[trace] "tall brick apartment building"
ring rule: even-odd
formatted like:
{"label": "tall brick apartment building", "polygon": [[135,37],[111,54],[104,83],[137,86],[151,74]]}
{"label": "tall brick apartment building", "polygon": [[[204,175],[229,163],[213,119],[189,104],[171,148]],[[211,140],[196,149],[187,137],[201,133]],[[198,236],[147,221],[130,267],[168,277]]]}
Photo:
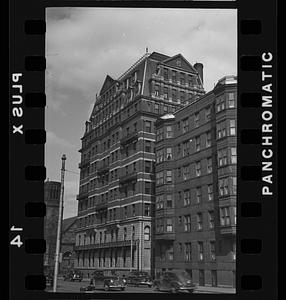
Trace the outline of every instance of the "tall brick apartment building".
{"label": "tall brick apartment building", "polygon": [[157,134],[156,149],[156,194],[154,251],[155,255],[155,271],[160,272],[172,269],[184,269],[189,272],[195,282],[201,285],[224,286],[235,286],[236,220],[236,126],[237,112],[236,108],[237,88],[237,81],[235,76],[226,76],[219,81],[212,91],[197,99],[189,105],[171,114],[160,117],[156,123]]}
{"label": "tall brick apartment building", "polygon": [[203,94],[203,66],[199,62],[193,66],[180,54],[171,57],[158,53],[147,53],[116,80],[107,75],[95,103],[90,118],[86,123],[86,128],[82,141],[80,169],[80,186],[77,198],[78,206],[75,267],[89,275],[95,269],[102,269],[108,274],[113,270],[119,273],[126,273],[131,269],[142,270],[150,272],[152,263],[152,250],[153,229],[152,224],[154,216],[155,192],[155,123],[158,117],[167,113],[173,113]]}

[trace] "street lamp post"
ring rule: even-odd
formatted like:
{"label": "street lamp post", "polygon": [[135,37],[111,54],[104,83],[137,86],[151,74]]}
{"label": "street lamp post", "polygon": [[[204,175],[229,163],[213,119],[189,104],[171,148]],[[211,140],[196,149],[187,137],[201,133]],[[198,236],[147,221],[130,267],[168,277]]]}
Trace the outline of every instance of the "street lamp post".
{"label": "street lamp post", "polygon": [[54,274],[53,287],[53,292],[56,292],[57,286],[58,269],[59,265],[60,248],[61,244],[61,230],[63,214],[64,193],[64,184],[65,164],[66,156],[64,153],[62,156],[62,160],[61,179],[61,193],[60,197],[59,214],[58,220],[57,235],[56,245],[55,262]]}

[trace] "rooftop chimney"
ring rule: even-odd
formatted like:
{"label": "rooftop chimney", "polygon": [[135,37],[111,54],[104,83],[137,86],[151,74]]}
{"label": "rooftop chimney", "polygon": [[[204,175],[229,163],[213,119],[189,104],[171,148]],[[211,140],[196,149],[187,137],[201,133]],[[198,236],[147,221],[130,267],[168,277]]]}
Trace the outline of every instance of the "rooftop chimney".
{"label": "rooftop chimney", "polygon": [[203,85],[203,64],[201,63],[195,63],[194,66],[195,69],[197,70],[201,80],[201,81]]}

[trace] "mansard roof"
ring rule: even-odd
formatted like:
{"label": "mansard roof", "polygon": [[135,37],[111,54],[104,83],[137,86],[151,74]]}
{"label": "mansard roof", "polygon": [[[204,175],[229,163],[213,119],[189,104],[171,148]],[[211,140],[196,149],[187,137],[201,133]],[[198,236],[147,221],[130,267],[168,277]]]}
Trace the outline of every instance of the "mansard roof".
{"label": "mansard roof", "polygon": [[[163,64],[168,65],[172,67],[180,68],[189,70],[189,71],[197,73],[197,70],[184,58],[181,54],[177,54],[177,55],[170,57],[162,61]],[[180,58],[182,62],[182,66],[180,67],[177,66],[176,62],[178,58]]]}
{"label": "mansard roof", "polygon": [[104,92],[105,91],[112,85],[113,85],[115,81],[111,76],[107,75],[100,91],[100,95],[102,95]]}

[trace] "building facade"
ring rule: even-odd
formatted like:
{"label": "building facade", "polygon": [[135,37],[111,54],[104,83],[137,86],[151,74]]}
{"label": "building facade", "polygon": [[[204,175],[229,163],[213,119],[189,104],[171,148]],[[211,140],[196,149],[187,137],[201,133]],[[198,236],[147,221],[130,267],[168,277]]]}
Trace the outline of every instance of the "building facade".
{"label": "building facade", "polygon": [[141,58],[116,80],[107,75],[99,94],[96,98],[93,110],[89,119],[86,123],[86,129],[82,140],[80,170],[80,184],[79,193],[77,197],[78,203],[75,268],[79,269],[86,274],[90,274],[95,269],[102,269],[108,274],[113,270],[119,273],[126,273],[131,270],[143,270],[149,272],[153,269],[154,259],[152,249],[155,191],[155,123],[158,117],[167,113],[172,113],[204,94],[203,85],[203,66],[199,62],[193,66],[180,54],[171,57],[158,53],[147,53]]}
{"label": "building facade", "polygon": [[171,114],[160,117],[156,123],[156,191],[154,252],[155,250],[155,272],[158,273],[174,269],[184,269],[189,273],[196,284],[209,286],[235,287],[236,235],[236,149],[237,139],[236,134],[237,106],[237,81],[235,76],[226,76],[219,81],[212,91],[197,99],[192,103]]}
{"label": "building facade", "polygon": [[61,260],[59,270],[60,268],[60,273],[64,274],[65,273],[69,270],[73,269],[74,267],[75,253],[74,249],[75,247],[75,240],[77,225],[77,217],[75,216],[76,217],[72,217],[64,219],[63,219],[62,223],[61,244]]}
{"label": "building facade", "polygon": [[60,194],[60,190],[61,186],[60,182],[50,181],[46,181],[44,184],[44,201],[46,205],[46,215],[44,219],[44,237],[46,241],[46,251],[44,257],[44,264],[45,268],[50,269],[54,269],[55,260],[54,262],[56,246],[57,231],[59,211]]}

